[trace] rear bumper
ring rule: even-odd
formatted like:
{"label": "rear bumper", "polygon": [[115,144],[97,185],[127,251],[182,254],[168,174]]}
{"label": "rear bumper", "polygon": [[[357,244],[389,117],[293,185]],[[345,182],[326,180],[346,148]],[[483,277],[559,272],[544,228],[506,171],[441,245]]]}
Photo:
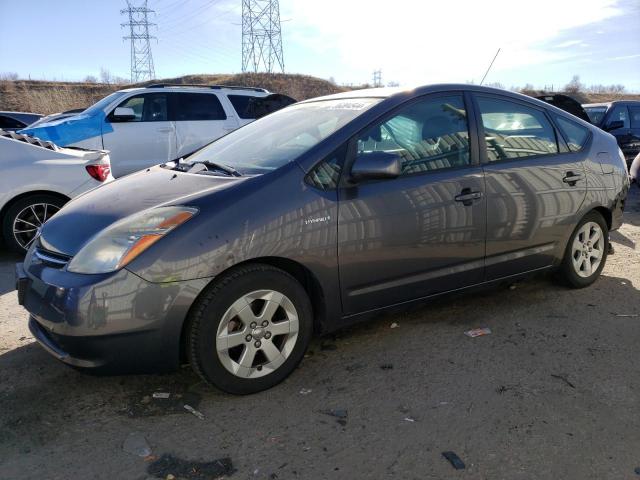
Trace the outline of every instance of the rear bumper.
{"label": "rear bumper", "polygon": [[[208,279],[179,282],[151,283],[124,269],[111,274],[99,275],[80,275],[47,266],[27,255],[22,279],[18,278],[17,284],[21,285],[23,305],[30,314],[29,327],[36,340],[52,355],[66,364],[103,373],[139,373],[171,371],[180,365],[180,348],[182,327],[190,307],[207,283]],[[20,274],[20,267],[15,273]]]}

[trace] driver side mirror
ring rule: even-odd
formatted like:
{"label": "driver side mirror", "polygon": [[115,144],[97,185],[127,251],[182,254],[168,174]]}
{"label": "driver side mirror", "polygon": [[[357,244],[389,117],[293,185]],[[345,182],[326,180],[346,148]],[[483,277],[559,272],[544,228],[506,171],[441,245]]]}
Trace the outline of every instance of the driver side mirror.
{"label": "driver side mirror", "polygon": [[129,107],[117,107],[112,114],[110,118],[114,121],[123,122],[134,120],[137,118],[133,109]]}
{"label": "driver side mirror", "polygon": [[610,122],[606,125],[605,130],[606,131],[610,131],[618,129],[624,128],[624,122],[620,120],[617,120]]}
{"label": "driver side mirror", "polygon": [[379,151],[357,155],[351,169],[351,180],[356,182],[364,180],[389,179],[396,178],[402,173],[402,157],[398,154]]}

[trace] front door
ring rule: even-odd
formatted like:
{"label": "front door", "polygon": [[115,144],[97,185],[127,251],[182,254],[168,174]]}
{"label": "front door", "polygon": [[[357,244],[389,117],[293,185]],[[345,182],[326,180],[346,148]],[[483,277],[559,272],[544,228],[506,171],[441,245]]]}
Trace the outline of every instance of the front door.
{"label": "front door", "polygon": [[564,248],[564,242],[577,223],[576,218],[586,194],[586,179],[583,152],[571,152],[543,110],[510,98],[491,95],[476,95],[484,138],[480,143],[486,180],[487,214],[486,277],[491,280],[550,266]]}
{"label": "front door", "polygon": [[357,313],[479,283],[483,276],[486,213],[483,175],[470,141],[467,113],[462,93],[426,97],[403,107],[358,135],[352,150],[355,157],[381,151],[400,154],[403,160],[401,177],[393,179],[371,181],[345,186],[339,190],[338,237],[338,253],[343,309],[346,314]]}
{"label": "front door", "polygon": [[176,142],[176,135],[174,123],[168,120],[167,93],[148,93],[133,96],[123,101],[118,107],[125,107],[132,108],[135,113],[135,119],[123,121],[118,121],[113,116],[113,112],[108,116],[103,127],[103,147],[110,151],[111,166],[113,174],[116,178],[175,158]]}

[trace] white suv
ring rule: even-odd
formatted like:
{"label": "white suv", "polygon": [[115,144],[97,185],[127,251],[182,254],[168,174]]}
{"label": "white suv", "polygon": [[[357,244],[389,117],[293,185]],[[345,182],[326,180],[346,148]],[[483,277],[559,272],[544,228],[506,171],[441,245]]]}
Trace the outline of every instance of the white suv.
{"label": "white suv", "polygon": [[186,155],[233,130],[252,121],[255,117],[248,108],[251,99],[271,96],[267,90],[259,88],[224,86],[191,86],[157,84],[146,87],[121,90],[111,94],[77,115],[27,128],[20,132],[51,141],[61,146],[75,146],[93,149],[104,149],[109,150],[113,175],[119,177],[147,167]]}

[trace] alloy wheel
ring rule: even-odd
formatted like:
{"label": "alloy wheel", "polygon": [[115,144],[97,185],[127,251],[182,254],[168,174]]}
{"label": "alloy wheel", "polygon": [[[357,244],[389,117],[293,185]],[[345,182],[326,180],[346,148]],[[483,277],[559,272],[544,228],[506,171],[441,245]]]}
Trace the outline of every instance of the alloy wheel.
{"label": "alloy wheel", "polygon": [[216,340],[216,353],[223,366],[235,376],[243,378],[258,378],[273,372],[283,364],[291,354],[297,341],[299,326],[298,314],[294,305],[288,297],[276,291],[270,290],[258,290],[249,293],[236,300],[226,311],[219,325]]}
{"label": "alloy wheel", "polygon": [[41,226],[56,213],[60,210],[60,207],[47,203],[36,203],[26,207],[17,214],[13,222],[13,235],[15,240],[20,246],[26,250],[34,241]]}
{"label": "alloy wheel", "polygon": [[586,222],[575,235],[572,247],[572,260],[573,266],[577,275],[583,278],[589,277],[597,271],[603,259],[605,244],[605,239],[600,225],[594,222]]}

